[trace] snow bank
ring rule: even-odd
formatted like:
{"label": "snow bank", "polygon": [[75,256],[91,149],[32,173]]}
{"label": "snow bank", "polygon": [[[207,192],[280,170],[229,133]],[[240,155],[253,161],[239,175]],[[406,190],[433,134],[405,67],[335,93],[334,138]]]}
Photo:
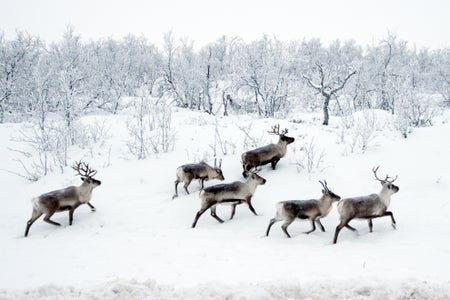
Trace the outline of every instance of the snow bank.
{"label": "snow bank", "polygon": [[0,299],[4,300],[25,298],[32,299],[125,299],[129,300],[138,299],[192,299],[238,299],[259,300],[282,299],[393,299],[425,299],[442,300],[450,298],[450,283],[430,283],[425,281],[411,280],[398,281],[396,282],[373,279],[373,281],[363,282],[355,280],[317,283],[298,283],[274,282],[227,284],[219,282],[215,282],[183,288],[177,288],[167,285],[160,285],[152,280],[141,282],[134,280],[118,280],[95,286],[84,288],[79,288],[68,286],[46,285],[35,289],[19,290],[0,290]]}

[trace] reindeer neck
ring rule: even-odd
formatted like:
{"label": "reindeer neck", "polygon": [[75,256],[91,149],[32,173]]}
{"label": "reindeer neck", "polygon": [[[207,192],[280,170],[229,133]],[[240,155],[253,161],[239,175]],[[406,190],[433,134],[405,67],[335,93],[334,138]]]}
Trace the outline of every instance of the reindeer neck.
{"label": "reindeer neck", "polygon": [[250,177],[246,182],[247,185],[251,193],[253,194],[256,189],[257,185],[258,185],[256,180],[252,180]]}
{"label": "reindeer neck", "polygon": [[284,156],[287,151],[287,143],[286,141],[282,141],[281,138],[280,138],[276,145],[278,148],[279,146],[280,151]]}
{"label": "reindeer neck", "polygon": [[323,196],[319,199],[319,203],[320,202],[324,204],[324,208],[326,208],[331,207],[332,203],[332,198],[324,195],[321,195]]}
{"label": "reindeer neck", "polygon": [[328,196],[322,195],[322,197],[318,200],[321,202],[326,203],[330,203],[332,202],[332,198]]}
{"label": "reindeer neck", "polygon": [[88,200],[91,200],[86,198],[90,198],[91,192],[92,194],[93,186],[88,183],[85,180],[79,187],[79,189],[81,196],[83,200],[90,201]]}
{"label": "reindeer neck", "polygon": [[381,191],[378,194],[382,203],[383,203],[388,207],[390,203],[392,192],[391,194],[390,190],[385,187],[382,187]]}

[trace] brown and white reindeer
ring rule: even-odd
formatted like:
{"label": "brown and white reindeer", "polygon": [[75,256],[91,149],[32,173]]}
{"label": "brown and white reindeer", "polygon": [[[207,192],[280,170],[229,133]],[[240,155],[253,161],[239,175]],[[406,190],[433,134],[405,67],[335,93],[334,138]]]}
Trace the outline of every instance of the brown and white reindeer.
{"label": "brown and white reindeer", "polygon": [[216,206],[220,204],[225,205],[231,205],[231,212],[230,221],[234,216],[237,204],[247,203],[251,211],[256,215],[257,214],[251,203],[251,200],[256,190],[257,186],[265,184],[266,180],[254,172],[250,172],[250,174],[245,182],[237,181],[227,184],[219,184],[206,188],[200,192],[201,206],[195,217],[192,227],[194,229],[200,216],[207,210],[211,208],[211,216],[221,223],[225,222],[216,214]]}
{"label": "brown and white reindeer", "polygon": [[70,186],[66,188],[49,192],[32,199],[33,208],[31,217],[27,224],[25,232],[25,237],[27,237],[30,227],[40,216],[44,214],[44,221],[52,225],[60,226],[60,224],[51,220],[51,216],[56,212],[69,211],[69,224],[72,225],[73,219],[73,214],[76,208],[83,204],[87,204],[93,212],[96,208],[88,202],[91,200],[93,189],[101,184],[101,181],[94,179],[93,176],[96,175],[97,171],[90,168],[89,164],[79,161],[81,162],[75,162],[72,168],[80,175],[83,182],[80,186]]}
{"label": "brown and white reindeer", "polygon": [[280,134],[279,129],[280,125],[278,124],[272,127],[272,131],[269,131],[270,134],[274,134],[279,136],[279,140],[277,144],[271,144],[252,150],[246,152],[241,155],[241,158],[243,166],[243,176],[245,177],[249,171],[256,167],[271,163],[272,169],[275,170],[277,164],[280,159],[286,155],[287,149],[287,145],[295,141],[295,138],[287,136],[288,130],[284,129]]}
{"label": "brown and white reindeer", "polygon": [[180,182],[184,182],[184,188],[187,194],[189,194],[188,187],[193,179],[199,179],[201,182],[201,189],[204,189],[204,180],[217,179],[222,181],[225,179],[223,175],[221,167],[222,163],[222,160],[219,161],[219,165],[216,164],[217,160],[215,158],[214,163],[214,168],[204,162],[197,163],[191,164],[186,164],[181,166],[176,169],[175,192],[172,198],[173,199],[178,196],[177,186]]}
{"label": "brown and white reindeer", "polygon": [[268,236],[271,228],[274,223],[282,220],[285,221],[281,227],[284,232],[289,238],[291,237],[287,230],[288,226],[297,219],[302,220],[310,220],[312,225],[312,229],[304,233],[308,234],[316,230],[315,222],[319,225],[322,231],[325,232],[325,228],[320,221],[320,219],[328,215],[332,207],[332,203],[340,200],[340,196],[337,195],[330,190],[327,185],[327,183],[324,179],[325,182],[319,181],[323,187],[322,192],[322,196],[320,199],[302,200],[291,200],[278,202],[276,205],[277,211],[275,217],[271,219],[266,231],[266,236]]}
{"label": "brown and white reindeer", "polygon": [[372,232],[373,225],[372,223],[372,219],[386,216],[390,216],[392,221],[392,225],[395,230],[396,226],[396,223],[392,212],[387,210],[390,204],[391,196],[399,191],[399,187],[392,183],[399,177],[397,176],[393,179],[386,175],[385,179],[378,178],[377,173],[379,166],[372,169],[376,180],[380,181],[382,188],[378,194],[372,194],[365,196],[354,197],[342,199],[337,205],[337,209],[340,215],[340,222],[336,229],[333,241],[334,245],[337,241],[338,235],[341,229],[345,227],[352,231],[356,231],[357,230],[348,224],[353,219],[367,219],[370,232]]}

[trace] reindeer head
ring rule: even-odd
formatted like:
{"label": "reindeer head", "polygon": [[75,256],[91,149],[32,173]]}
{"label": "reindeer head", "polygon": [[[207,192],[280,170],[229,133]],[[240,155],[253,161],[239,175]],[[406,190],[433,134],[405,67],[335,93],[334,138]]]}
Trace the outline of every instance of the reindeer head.
{"label": "reindeer head", "polygon": [[386,174],[386,175],[385,179],[382,179],[378,178],[377,174],[376,174],[379,168],[379,166],[377,167],[372,169],[373,172],[376,180],[380,181],[380,182],[383,187],[384,188],[388,190],[393,194],[398,192],[400,188],[392,183],[399,177],[397,176],[393,179]]}
{"label": "reindeer head", "polygon": [[222,181],[225,179],[221,168],[222,160],[221,158],[219,161],[219,165],[217,165],[217,159],[215,159],[214,162],[214,171],[217,173],[217,177],[216,178]]}
{"label": "reindeer head", "polygon": [[323,182],[319,180],[319,182],[323,187],[322,191],[323,195],[323,196],[331,198],[331,202],[336,202],[340,200],[341,198],[341,197],[334,193],[328,188],[326,180]]}
{"label": "reindeer head", "polygon": [[92,170],[89,165],[83,162],[82,161],[78,162],[75,161],[73,166],[71,167],[78,173],[75,175],[80,175],[83,182],[93,186],[94,187],[101,185],[101,181],[94,179],[93,177],[97,172],[96,170]]}
{"label": "reindeer head", "polygon": [[286,127],[280,134],[279,130],[280,126],[279,124],[272,126],[272,130],[267,132],[270,134],[278,135],[281,142],[282,141],[286,143],[286,145],[287,145],[295,141],[295,138],[287,136],[285,135],[288,133],[288,129]]}
{"label": "reindeer head", "polygon": [[245,178],[249,178],[246,180],[248,181],[252,180],[257,182],[257,185],[263,185],[266,183],[266,179],[257,174],[259,171],[258,169],[254,168],[252,170],[244,172],[246,173],[246,174]]}

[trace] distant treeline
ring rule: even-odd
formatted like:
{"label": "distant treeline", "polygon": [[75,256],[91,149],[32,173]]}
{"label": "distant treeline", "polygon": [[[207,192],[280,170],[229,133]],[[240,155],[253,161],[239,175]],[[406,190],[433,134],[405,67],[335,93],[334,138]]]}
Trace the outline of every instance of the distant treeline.
{"label": "distant treeline", "polygon": [[254,113],[264,117],[281,116],[294,108],[313,110],[328,110],[328,104],[332,112],[341,113],[367,108],[379,108],[395,113],[414,98],[421,100],[423,95],[440,95],[443,103],[450,101],[450,49],[416,49],[394,35],[389,35],[374,45],[362,46],[352,41],[336,41],[327,47],[317,39],[284,42],[266,35],[248,44],[238,37],[223,37],[197,50],[190,39],[177,39],[170,33],[165,34],[163,46],[157,47],[144,38],[131,35],[119,40],[110,38],[85,42],[69,28],[58,43],[46,44],[37,36],[18,31],[14,40],[7,40],[0,31],[0,122],[20,121],[43,111],[60,113],[71,119],[93,110],[101,110],[111,113],[118,113],[129,104],[126,99],[137,95],[144,90],[151,96],[181,107],[204,111],[211,114]]}

